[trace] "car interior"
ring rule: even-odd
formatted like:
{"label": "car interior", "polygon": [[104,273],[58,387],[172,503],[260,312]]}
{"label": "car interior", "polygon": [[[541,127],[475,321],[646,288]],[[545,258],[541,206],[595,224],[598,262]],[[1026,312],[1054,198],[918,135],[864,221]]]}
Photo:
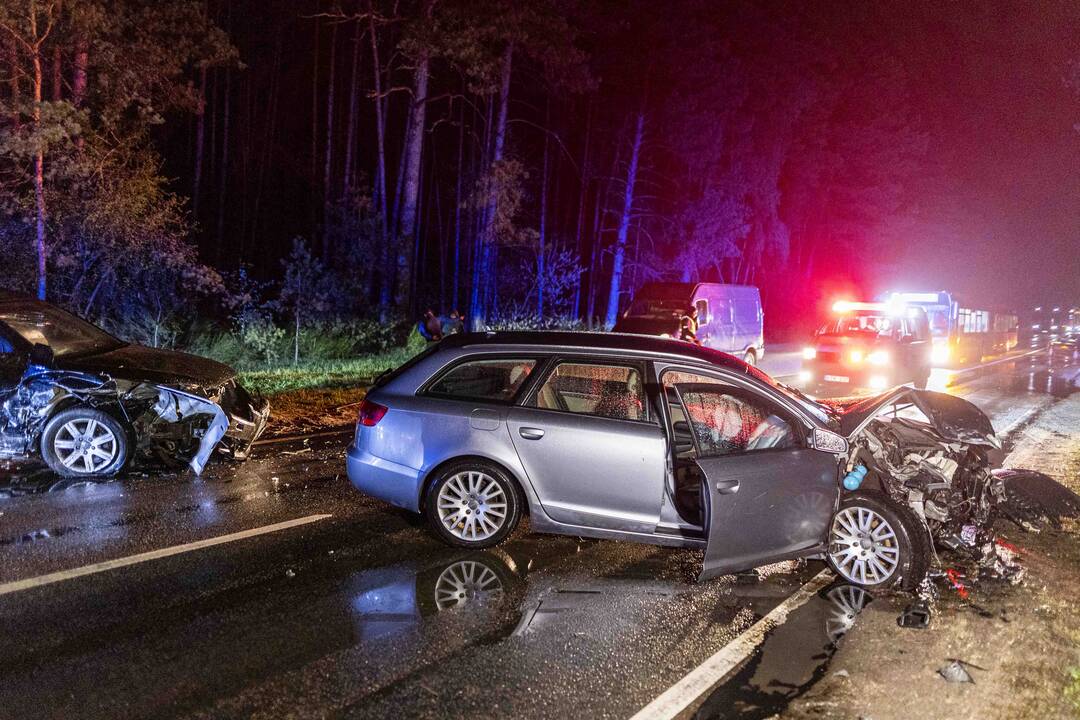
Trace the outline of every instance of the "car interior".
{"label": "car interior", "polygon": [[536,394],[535,404],[537,408],[627,420],[645,420],[643,388],[640,373],[636,368],[624,366],[563,363],[556,367]]}
{"label": "car interior", "polygon": [[[700,527],[704,525],[702,498],[703,476],[696,462],[699,447],[709,457],[777,448],[789,447],[795,443],[795,434],[787,421],[771,412],[760,399],[739,388],[727,387],[721,392],[715,389],[723,384],[715,379],[678,373],[667,373],[663,381],[672,427],[673,446],[674,504],[680,516],[687,522]],[[686,380],[708,383],[709,389],[698,387],[681,395],[674,386]]]}

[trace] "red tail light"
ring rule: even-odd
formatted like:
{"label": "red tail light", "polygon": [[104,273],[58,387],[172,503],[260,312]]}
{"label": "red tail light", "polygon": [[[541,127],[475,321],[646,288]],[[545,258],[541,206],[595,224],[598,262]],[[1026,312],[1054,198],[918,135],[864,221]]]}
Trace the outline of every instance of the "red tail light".
{"label": "red tail light", "polygon": [[387,412],[388,408],[369,400],[365,399],[360,406],[358,421],[361,425],[368,427],[373,427],[380,421]]}

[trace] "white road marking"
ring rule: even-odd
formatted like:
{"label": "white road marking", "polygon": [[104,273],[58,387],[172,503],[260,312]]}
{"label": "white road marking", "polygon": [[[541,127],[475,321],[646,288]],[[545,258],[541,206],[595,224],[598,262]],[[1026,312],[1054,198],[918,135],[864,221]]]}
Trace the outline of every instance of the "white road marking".
{"label": "white road marking", "polygon": [[754,652],[773,628],[784,623],[790,613],[807,602],[819,591],[833,581],[834,575],[827,569],[821,571],[757,622],[652,701],[633,716],[630,720],[670,720],[677,717],[703,695],[711,690],[730,672],[737,667]]}
{"label": "white road marking", "polygon": [[55,572],[31,578],[0,584],[0,596],[101,572],[176,555],[312,523],[331,517],[331,514],[317,514],[211,538],[165,548],[92,564],[77,568]]}

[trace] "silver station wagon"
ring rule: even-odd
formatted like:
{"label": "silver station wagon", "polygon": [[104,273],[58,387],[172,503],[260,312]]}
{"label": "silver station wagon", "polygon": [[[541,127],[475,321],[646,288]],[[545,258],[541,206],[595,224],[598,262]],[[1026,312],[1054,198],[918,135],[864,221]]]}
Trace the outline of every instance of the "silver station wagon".
{"label": "silver station wagon", "polygon": [[[491,548],[508,537],[526,512],[533,531],[705,549],[702,579],[798,556],[826,558],[846,580],[871,587],[919,581],[931,554],[928,524],[900,494],[917,485],[892,483],[885,463],[919,432],[945,448],[979,442],[973,429],[950,445],[943,439],[957,428],[943,425],[957,402],[992,444],[992,428],[980,411],[959,398],[901,388],[858,403],[822,405],[730,355],[675,340],[616,334],[534,332],[452,335],[377,381],[362,405],[354,439],[347,452],[348,476],[360,491],[426,517],[434,533],[451,546]],[[898,405],[924,411],[921,421],[896,419]],[[890,436],[892,422],[904,422],[903,440]]]}

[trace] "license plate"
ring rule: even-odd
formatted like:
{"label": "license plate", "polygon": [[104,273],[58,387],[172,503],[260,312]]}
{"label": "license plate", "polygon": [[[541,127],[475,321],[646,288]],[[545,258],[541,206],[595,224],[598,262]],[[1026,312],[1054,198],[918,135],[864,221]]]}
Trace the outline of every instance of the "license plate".
{"label": "license plate", "polygon": [[849,376],[824,375],[824,380],[828,382],[847,383],[850,381]]}

